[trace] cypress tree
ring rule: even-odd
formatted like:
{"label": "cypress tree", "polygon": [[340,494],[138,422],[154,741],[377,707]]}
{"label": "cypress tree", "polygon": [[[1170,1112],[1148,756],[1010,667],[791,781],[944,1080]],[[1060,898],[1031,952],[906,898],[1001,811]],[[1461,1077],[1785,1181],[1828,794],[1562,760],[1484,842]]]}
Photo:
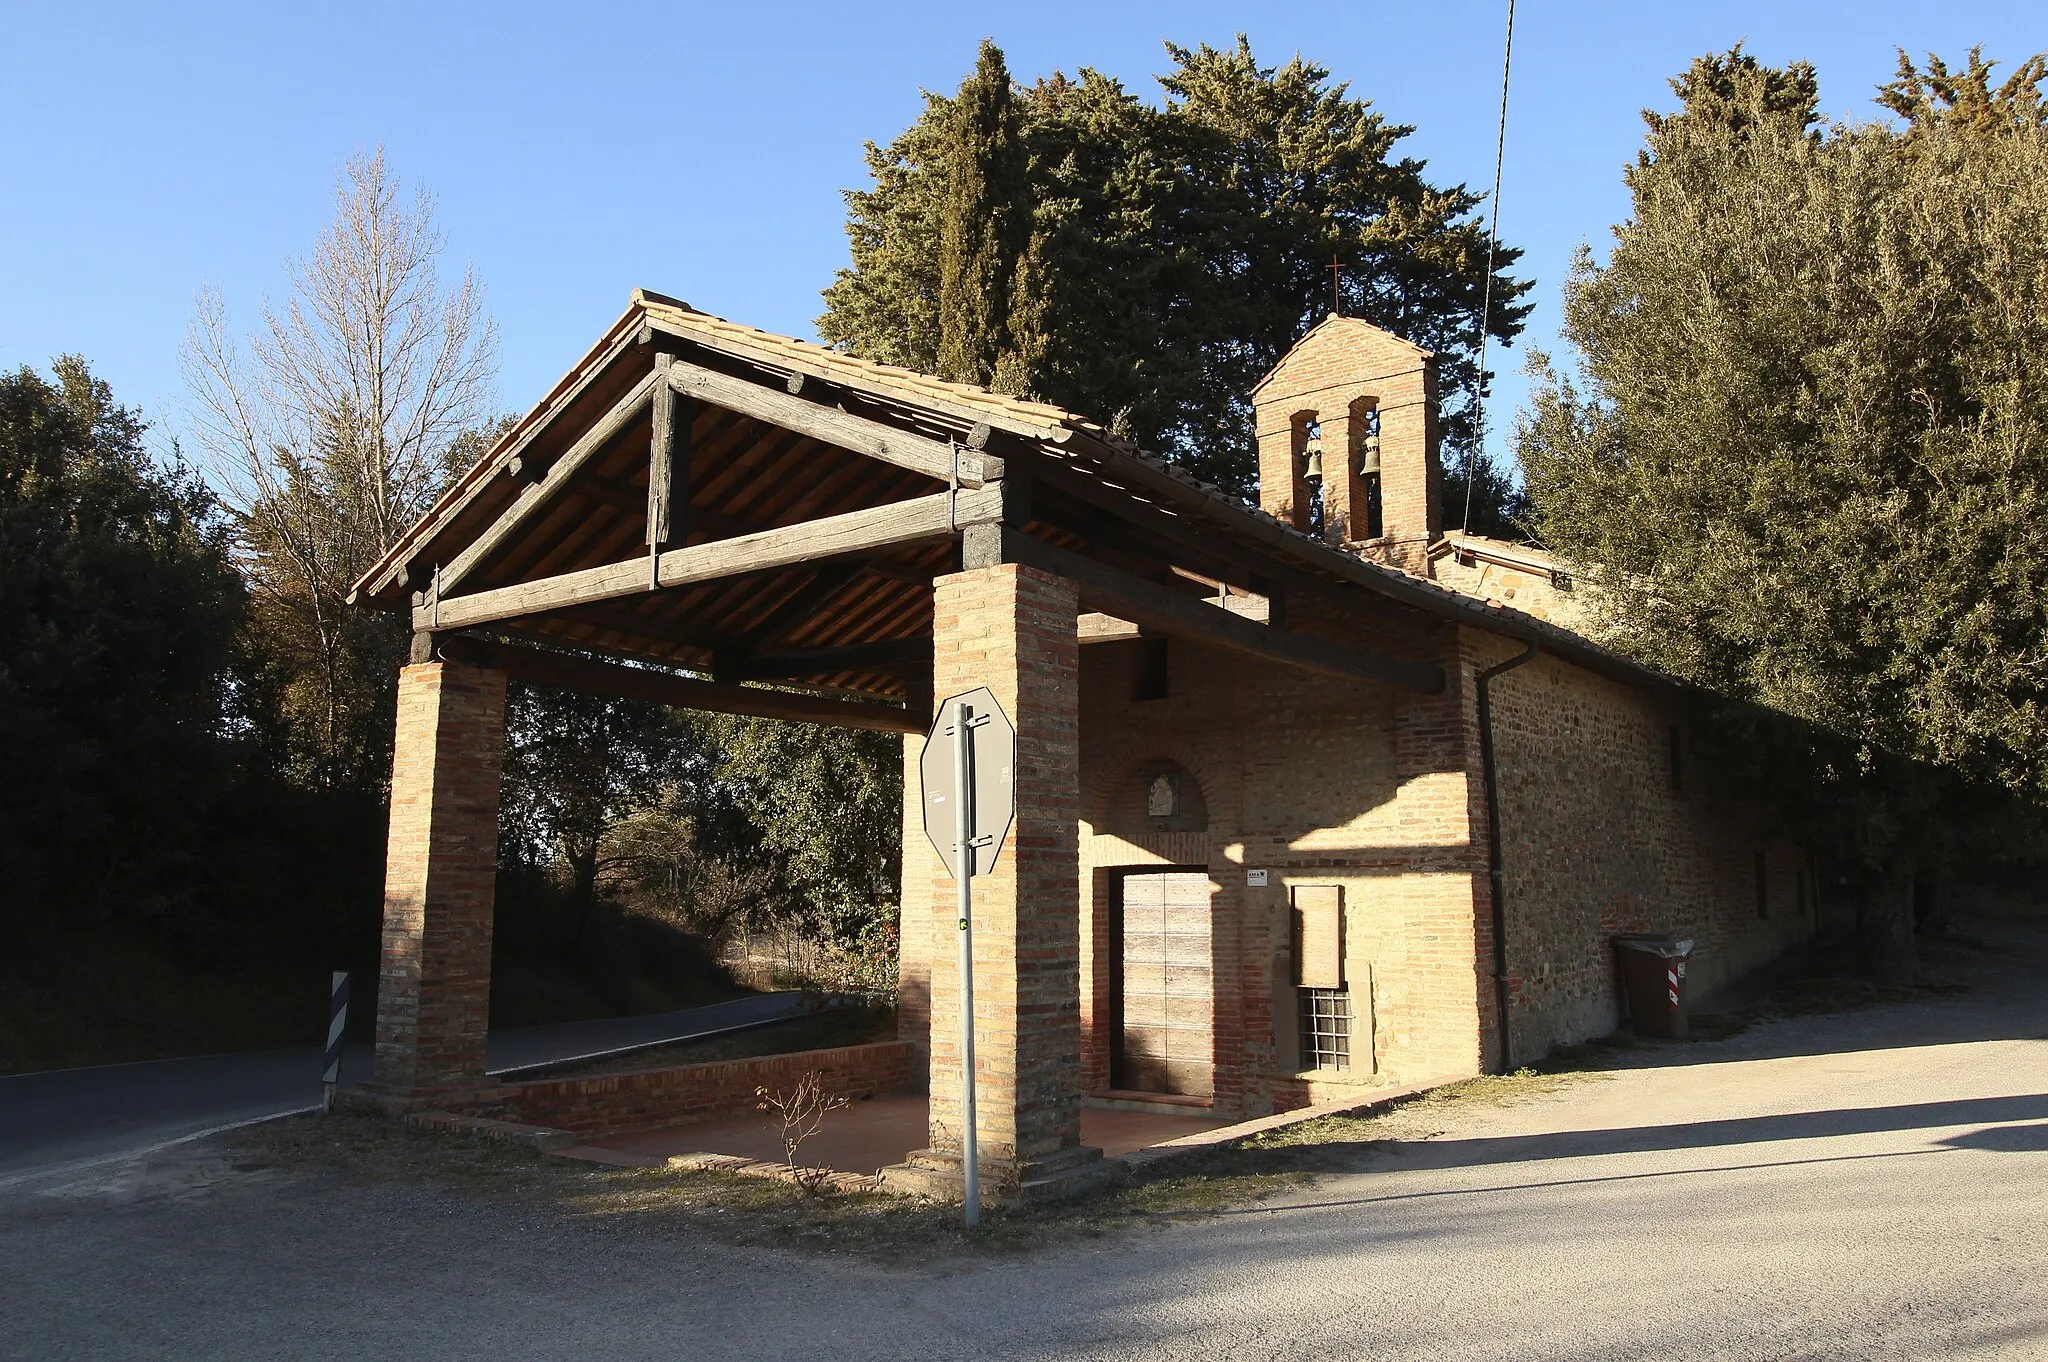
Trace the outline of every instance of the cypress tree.
{"label": "cypress tree", "polygon": [[1029,386],[1029,354],[1036,348],[1030,338],[1013,334],[1013,321],[1030,314],[1032,216],[1029,160],[1011,80],[1000,48],[984,39],[973,75],[962,84],[950,111],[946,151],[947,187],[940,232],[940,333],[937,361],[941,377],[989,386],[1001,377],[1005,386],[1020,393]]}

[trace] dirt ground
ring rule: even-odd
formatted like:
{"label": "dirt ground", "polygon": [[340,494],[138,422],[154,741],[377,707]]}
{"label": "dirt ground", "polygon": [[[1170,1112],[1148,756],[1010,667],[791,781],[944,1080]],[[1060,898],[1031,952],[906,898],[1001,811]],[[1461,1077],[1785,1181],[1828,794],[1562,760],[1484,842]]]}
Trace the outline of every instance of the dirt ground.
{"label": "dirt ground", "polygon": [[2048,1350],[2048,1064],[2048,933],[2038,921],[1987,917],[1935,953],[1932,987],[1879,998],[1808,977],[1763,989],[1709,1041],[1597,1047],[1567,1072],[1482,1081],[1378,1118],[1298,1128],[1067,1213],[1000,1217],[970,1240],[943,1209],[882,1198],[812,1197],[756,1180],[598,1169],[395,1131],[291,1122],[71,1181],[0,1192],[0,1357],[253,1357],[760,1358],[827,1352],[834,1357],[1171,1358],[2042,1358]]}

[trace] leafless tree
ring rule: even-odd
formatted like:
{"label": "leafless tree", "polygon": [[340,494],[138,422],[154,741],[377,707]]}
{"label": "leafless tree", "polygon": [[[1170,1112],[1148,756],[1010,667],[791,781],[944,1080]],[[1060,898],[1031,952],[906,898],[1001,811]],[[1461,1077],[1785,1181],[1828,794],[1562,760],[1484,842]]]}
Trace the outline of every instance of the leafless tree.
{"label": "leafless tree", "polygon": [[786,1091],[757,1087],[758,1109],[770,1114],[779,1122],[788,1176],[808,1194],[815,1194],[824,1188],[833,1173],[829,1168],[801,1166],[797,1161],[802,1144],[822,1129],[826,1115],[850,1105],[848,1097],[826,1093],[821,1072],[811,1069],[800,1076],[794,1088]]}
{"label": "leafless tree", "polygon": [[349,158],[337,178],[334,215],[309,256],[289,266],[290,295],[282,306],[264,305],[259,326],[239,345],[217,289],[201,291],[183,350],[193,426],[241,523],[255,587],[302,627],[318,694],[311,697],[330,749],[340,743],[351,691],[351,627],[342,605],[348,586],[427,508],[488,418],[497,342],[473,270],[445,289],[437,267],[443,245],[424,189],[405,195],[380,150]]}

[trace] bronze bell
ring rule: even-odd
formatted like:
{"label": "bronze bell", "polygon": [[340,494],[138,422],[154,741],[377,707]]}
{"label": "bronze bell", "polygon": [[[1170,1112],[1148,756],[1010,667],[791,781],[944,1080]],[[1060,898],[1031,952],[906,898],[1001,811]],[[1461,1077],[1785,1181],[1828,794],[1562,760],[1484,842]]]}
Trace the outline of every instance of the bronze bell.
{"label": "bronze bell", "polygon": [[1380,451],[1379,438],[1377,434],[1366,435],[1361,443],[1359,463],[1359,472],[1364,473],[1374,473],[1380,471]]}

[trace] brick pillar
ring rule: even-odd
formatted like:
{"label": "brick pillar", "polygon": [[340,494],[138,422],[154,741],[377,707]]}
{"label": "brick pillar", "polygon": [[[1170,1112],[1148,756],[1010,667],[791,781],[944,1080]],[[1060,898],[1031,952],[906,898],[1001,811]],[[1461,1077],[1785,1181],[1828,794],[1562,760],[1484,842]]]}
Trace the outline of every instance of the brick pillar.
{"label": "brick pillar", "polygon": [[1442,474],[1438,451],[1438,382],[1435,362],[1429,361],[1412,370],[1383,381],[1379,397],[1383,511],[1385,542],[1380,557],[1416,575],[1427,575],[1427,547],[1443,533]]}
{"label": "brick pillar", "polygon": [[406,666],[400,671],[378,1004],[375,1086],[407,1097],[478,1085],[484,1081],[489,1002],[500,779],[504,741],[506,677],[502,672],[445,662]]}
{"label": "brick pillar", "polygon": [[1258,409],[1256,435],[1259,461],[1261,510],[1297,529],[1306,529],[1309,523],[1310,499],[1304,464],[1305,430],[1297,411],[1275,407]]}
{"label": "brick pillar", "polygon": [[1365,428],[1371,408],[1370,399],[1361,398],[1348,403],[1333,403],[1320,419],[1323,449],[1325,538],[1340,544],[1368,539],[1369,519],[1364,477],[1359,467]]}
{"label": "brick pillar", "polygon": [[[942,699],[983,685],[991,690],[1017,730],[1016,818],[993,871],[974,881],[978,1120],[984,1191],[989,1200],[1037,1199],[1080,1191],[1109,1176],[1099,1150],[1080,1146],[1081,1046],[1079,1003],[1078,820],[1079,809],[1077,592],[1073,584],[1028,567],[999,563],[937,579],[935,607],[935,694]],[[934,856],[925,885],[931,1070],[930,1146],[886,1174],[890,1185],[927,1194],[960,1196],[961,1088],[959,1079],[957,885]]]}
{"label": "brick pillar", "polygon": [[921,1075],[928,1071],[930,1058],[930,958],[934,945],[930,885],[937,872],[936,855],[924,831],[921,789],[921,759],[926,738],[912,733],[903,740],[903,805],[899,902],[899,985],[897,1015],[897,1038],[913,1045],[912,1072]]}

